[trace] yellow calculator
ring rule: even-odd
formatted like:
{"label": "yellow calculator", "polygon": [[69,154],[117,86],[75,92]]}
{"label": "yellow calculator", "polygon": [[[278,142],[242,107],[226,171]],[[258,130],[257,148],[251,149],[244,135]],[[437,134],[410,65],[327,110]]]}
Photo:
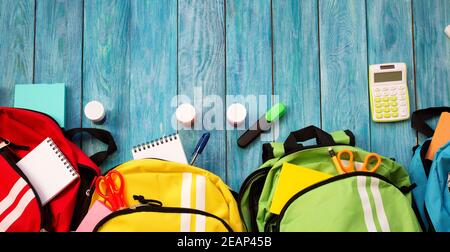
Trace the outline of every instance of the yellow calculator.
{"label": "yellow calculator", "polygon": [[369,83],[370,101],[372,120],[376,122],[390,122],[406,120],[410,117],[410,109],[407,82],[407,68],[405,63],[388,63],[384,64],[369,65]]}

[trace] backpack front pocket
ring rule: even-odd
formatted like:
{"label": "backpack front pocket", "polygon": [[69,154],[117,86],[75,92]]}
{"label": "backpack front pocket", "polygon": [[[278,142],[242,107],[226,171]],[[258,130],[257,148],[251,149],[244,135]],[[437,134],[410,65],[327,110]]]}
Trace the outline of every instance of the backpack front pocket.
{"label": "backpack front pocket", "polygon": [[288,201],[279,215],[274,217],[266,224],[266,231],[326,231],[337,232],[348,231],[357,232],[421,231],[409,200],[400,189],[395,186],[387,179],[379,174],[366,172],[355,172],[336,176],[313,185],[299,192]]}

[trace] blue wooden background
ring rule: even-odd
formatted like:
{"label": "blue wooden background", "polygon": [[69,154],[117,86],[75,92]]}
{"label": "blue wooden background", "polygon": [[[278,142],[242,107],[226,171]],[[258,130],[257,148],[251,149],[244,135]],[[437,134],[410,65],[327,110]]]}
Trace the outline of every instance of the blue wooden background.
{"label": "blue wooden background", "polygon": [[[349,129],[355,133],[358,146],[395,158],[406,166],[411,156],[411,147],[417,143],[417,135],[410,128],[410,121],[386,124],[373,123],[370,119],[367,81],[369,64],[391,62],[405,62],[408,67],[408,81],[412,110],[433,106],[450,105],[450,41],[442,31],[450,22],[450,0],[177,0],[0,0],[0,106],[12,106],[14,85],[18,83],[46,83],[65,82],[68,88],[67,118],[69,127],[94,127],[82,114],[82,107],[92,99],[101,100],[108,110],[106,123],[99,127],[111,130],[118,143],[119,151],[101,168],[107,168],[131,159],[130,147],[139,143],[173,131],[170,119],[175,111],[170,102],[178,93],[193,97],[193,86],[202,86],[204,95],[276,95],[288,106],[288,114],[281,120],[279,141],[283,140],[289,132],[313,124],[328,130]],[[261,141],[242,150],[235,144],[240,131],[213,131],[205,153],[198,159],[198,165],[219,174],[234,189],[238,189],[244,178],[261,164]],[[188,156],[202,131],[181,130]],[[86,139],[80,143],[89,154],[101,148],[98,143]]]}

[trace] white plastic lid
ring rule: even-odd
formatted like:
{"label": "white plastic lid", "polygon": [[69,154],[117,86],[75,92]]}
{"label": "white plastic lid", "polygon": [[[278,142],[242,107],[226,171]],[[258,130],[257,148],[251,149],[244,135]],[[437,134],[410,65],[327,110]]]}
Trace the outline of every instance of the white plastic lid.
{"label": "white plastic lid", "polygon": [[87,103],[84,109],[85,116],[90,120],[94,122],[98,122],[102,120],[105,116],[105,111],[104,107],[100,102],[96,101],[92,101],[88,103]]}
{"label": "white plastic lid", "polygon": [[188,126],[194,121],[196,113],[195,109],[191,104],[185,103],[179,106],[176,111],[176,117],[179,122],[185,125],[189,125]]}
{"label": "white plastic lid", "polygon": [[242,104],[236,103],[234,103],[230,105],[227,110],[227,118],[228,122],[234,126],[237,126],[244,122],[246,118],[247,112],[246,108]]}
{"label": "white plastic lid", "polygon": [[448,38],[450,38],[450,25],[449,25],[445,28],[445,32]]}

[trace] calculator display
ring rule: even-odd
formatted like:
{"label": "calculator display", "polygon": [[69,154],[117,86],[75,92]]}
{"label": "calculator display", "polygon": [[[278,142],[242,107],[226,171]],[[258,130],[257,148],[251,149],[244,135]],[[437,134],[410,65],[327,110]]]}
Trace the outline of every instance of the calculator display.
{"label": "calculator display", "polygon": [[397,81],[401,81],[402,79],[402,73],[401,71],[397,71],[395,72],[376,73],[374,75],[374,81],[377,82],[386,82]]}

